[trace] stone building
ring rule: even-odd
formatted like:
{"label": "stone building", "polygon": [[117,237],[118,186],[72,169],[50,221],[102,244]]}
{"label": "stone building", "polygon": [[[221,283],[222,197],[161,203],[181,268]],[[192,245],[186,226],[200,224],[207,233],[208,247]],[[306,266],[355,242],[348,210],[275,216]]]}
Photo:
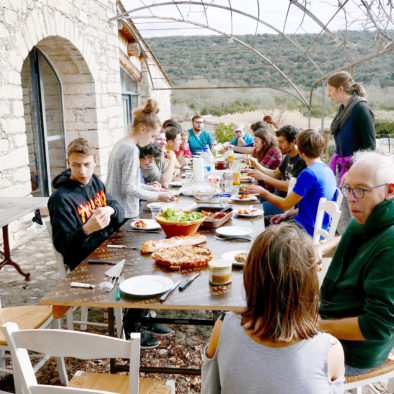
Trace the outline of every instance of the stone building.
{"label": "stone building", "polygon": [[[150,49],[130,20],[108,21],[114,16],[124,11],[122,4],[115,0],[2,0],[0,7],[0,196],[47,196],[51,194],[51,179],[66,167],[65,152],[67,144],[76,137],[87,137],[97,149],[100,163],[96,168],[97,174],[105,179],[109,152],[116,141],[126,134],[132,118],[132,109],[144,104],[148,96],[158,99],[161,110],[160,115],[163,120],[170,117],[170,91],[153,89],[151,81],[154,77],[160,84],[154,87],[169,87],[167,78]],[[24,230],[31,224],[31,216],[11,225],[12,243],[25,234]]]}

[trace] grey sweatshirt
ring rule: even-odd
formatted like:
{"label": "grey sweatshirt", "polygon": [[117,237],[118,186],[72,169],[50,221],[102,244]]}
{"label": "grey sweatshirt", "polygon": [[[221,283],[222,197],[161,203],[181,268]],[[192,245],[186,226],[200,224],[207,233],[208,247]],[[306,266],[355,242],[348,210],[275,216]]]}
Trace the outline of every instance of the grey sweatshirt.
{"label": "grey sweatshirt", "polygon": [[140,183],[140,174],[139,151],[137,146],[130,139],[120,139],[114,146],[110,154],[108,165],[108,172],[106,186],[108,191],[123,207],[125,211],[125,218],[134,218],[139,216],[139,199],[157,201],[158,197],[158,192],[154,191],[151,186]]}

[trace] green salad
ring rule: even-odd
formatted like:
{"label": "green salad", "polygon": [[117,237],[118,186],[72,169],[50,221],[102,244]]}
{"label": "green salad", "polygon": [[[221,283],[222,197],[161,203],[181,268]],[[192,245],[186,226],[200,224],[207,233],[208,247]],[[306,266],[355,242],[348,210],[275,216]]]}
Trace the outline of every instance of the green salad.
{"label": "green salad", "polygon": [[201,218],[205,216],[202,213],[198,212],[187,212],[179,210],[175,210],[168,208],[162,215],[163,219],[164,219],[169,222],[183,222],[196,220]]}

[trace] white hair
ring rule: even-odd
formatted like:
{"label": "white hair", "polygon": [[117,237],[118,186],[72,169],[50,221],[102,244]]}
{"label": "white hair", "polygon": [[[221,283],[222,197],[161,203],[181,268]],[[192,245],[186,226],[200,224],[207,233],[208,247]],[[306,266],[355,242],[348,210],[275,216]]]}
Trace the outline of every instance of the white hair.
{"label": "white hair", "polygon": [[394,184],[394,160],[392,155],[387,155],[373,151],[359,151],[354,154],[353,159],[354,163],[365,163],[374,168],[376,168],[375,179],[378,184]]}

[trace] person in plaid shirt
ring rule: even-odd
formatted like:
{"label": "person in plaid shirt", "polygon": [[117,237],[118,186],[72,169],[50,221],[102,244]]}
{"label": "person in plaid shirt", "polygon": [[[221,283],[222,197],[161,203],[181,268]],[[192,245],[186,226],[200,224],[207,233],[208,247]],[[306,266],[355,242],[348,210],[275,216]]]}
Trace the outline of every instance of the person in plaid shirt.
{"label": "person in plaid shirt", "polygon": [[[258,160],[255,163],[257,170],[261,166],[269,169],[274,170],[278,167],[281,161],[281,154],[279,149],[277,145],[277,141],[275,136],[273,132],[269,129],[264,128],[260,128],[255,131],[254,138],[254,144],[255,150],[253,155]],[[274,187],[267,183],[262,181],[258,181],[259,185],[263,187],[270,192],[274,192]]]}

